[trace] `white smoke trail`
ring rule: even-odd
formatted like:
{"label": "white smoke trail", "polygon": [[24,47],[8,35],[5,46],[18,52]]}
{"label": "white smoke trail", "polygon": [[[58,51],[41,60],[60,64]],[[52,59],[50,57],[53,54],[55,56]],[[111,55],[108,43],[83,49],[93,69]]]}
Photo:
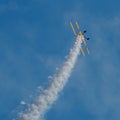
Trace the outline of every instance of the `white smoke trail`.
{"label": "white smoke trail", "polygon": [[77,38],[78,41],[74,43],[76,44],[74,46],[71,50],[66,62],[65,62],[63,66],[58,73],[59,74],[56,74],[51,83],[50,87],[46,90],[45,89],[42,95],[38,96],[34,103],[29,107],[25,113],[20,113],[19,116],[21,119],[26,120],[42,120],[44,115],[46,112],[51,106],[58,97],[59,93],[63,88],[68,80],[68,79],[75,64],[80,51],[81,43],[82,43],[82,39],[79,35]]}

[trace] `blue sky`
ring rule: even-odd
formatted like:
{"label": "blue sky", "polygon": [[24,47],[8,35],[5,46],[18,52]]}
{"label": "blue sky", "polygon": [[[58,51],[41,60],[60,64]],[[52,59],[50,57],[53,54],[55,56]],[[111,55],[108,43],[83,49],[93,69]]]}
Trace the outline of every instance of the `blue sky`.
{"label": "blue sky", "polygon": [[87,29],[88,33],[87,34],[91,39],[88,43],[92,55],[84,57],[80,56],[70,78],[68,83],[65,88],[60,95],[58,100],[47,113],[45,116],[45,120],[71,120],[75,119],[84,120],[119,120],[120,116],[119,114],[120,108],[120,66],[119,62],[120,56],[120,36],[119,32],[120,24],[120,9],[119,7],[120,1],[116,0],[112,1],[113,0],[103,0],[99,1],[93,0],[72,0],[68,1],[42,0],[0,0],[0,120],[10,120],[16,116],[17,112],[21,111],[20,101],[23,100],[27,101],[29,103],[34,100],[33,98],[38,94],[37,89],[38,86],[43,86],[41,87],[46,88],[49,84],[48,76],[51,75],[52,76],[56,71],[56,67],[60,67],[64,63],[66,54],[68,54],[74,43],[74,39],[69,23],[70,19],[74,22],[78,20],[82,30]]}

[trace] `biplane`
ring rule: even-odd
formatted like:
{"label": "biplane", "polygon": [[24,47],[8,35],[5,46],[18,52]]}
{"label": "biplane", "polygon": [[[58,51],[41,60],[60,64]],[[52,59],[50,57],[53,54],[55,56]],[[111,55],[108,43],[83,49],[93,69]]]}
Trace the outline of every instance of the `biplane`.
{"label": "biplane", "polygon": [[[90,55],[90,52],[88,47],[87,44],[86,40],[87,40],[91,39],[84,36],[86,35],[83,35],[88,31],[84,30],[82,33],[81,31],[78,23],[76,20],[75,26],[76,24],[76,28],[79,29],[77,31],[79,32],[76,32],[74,27],[71,21],[70,24],[71,27],[76,40],[76,42],[81,35],[82,43],[84,43],[87,53]],[[80,50],[83,56],[85,56],[85,53],[81,45]]]}

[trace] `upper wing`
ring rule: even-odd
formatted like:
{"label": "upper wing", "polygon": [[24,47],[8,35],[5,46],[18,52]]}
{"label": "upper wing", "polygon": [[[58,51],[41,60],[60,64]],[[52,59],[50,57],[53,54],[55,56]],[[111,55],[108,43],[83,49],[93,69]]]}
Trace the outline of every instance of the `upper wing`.
{"label": "upper wing", "polygon": [[77,37],[77,35],[72,23],[71,21],[70,24],[70,25],[74,34],[75,37]]}

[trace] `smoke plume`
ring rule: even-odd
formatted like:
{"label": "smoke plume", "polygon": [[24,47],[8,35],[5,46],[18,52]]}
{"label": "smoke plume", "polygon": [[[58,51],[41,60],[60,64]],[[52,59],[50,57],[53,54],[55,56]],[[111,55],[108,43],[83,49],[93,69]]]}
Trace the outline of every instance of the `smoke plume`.
{"label": "smoke plume", "polygon": [[48,111],[51,106],[57,99],[59,95],[60,91],[62,91],[62,90],[66,84],[73,68],[77,60],[77,58],[79,54],[82,41],[82,38],[79,36],[78,36],[73,48],[71,49],[67,59],[66,61],[61,68],[58,73],[54,76],[50,85],[47,89],[43,91],[43,94],[39,95],[34,102],[25,112],[21,113],[19,113],[19,115],[20,119],[27,120],[42,120],[44,116],[44,114]]}

